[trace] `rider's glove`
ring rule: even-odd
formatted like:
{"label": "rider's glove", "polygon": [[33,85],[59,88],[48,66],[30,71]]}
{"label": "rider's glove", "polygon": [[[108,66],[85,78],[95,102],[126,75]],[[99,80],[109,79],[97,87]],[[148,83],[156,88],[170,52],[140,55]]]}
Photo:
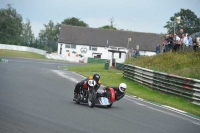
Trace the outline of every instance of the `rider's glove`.
{"label": "rider's glove", "polygon": [[107,86],[103,88],[103,90],[107,90],[109,88]]}

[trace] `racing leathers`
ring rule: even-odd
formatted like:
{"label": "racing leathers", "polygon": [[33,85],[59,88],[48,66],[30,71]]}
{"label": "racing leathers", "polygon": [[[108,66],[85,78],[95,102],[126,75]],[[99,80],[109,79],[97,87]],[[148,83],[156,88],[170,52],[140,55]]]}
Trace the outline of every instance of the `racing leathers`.
{"label": "racing leathers", "polygon": [[[83,87],[84,82],[85,83],[87,83],[87,81],[92,79],[94,78],[90,77],[88,78],[83,80],[77,83],[74,90],[74,95],[77,96],[75,95],[79,94],[80,88]],[[96,92],[99,88],[101,84],[100,79],[94,87],[94,88]]]}
{"label": "racing leathers", "polygon": [[[120,87],[105,87],[102,89],[107,90],[109,88],[113,88],[115,92],[115,97],[117,101],[124,97],[125,95],[125,93],[120,91],[119,88]],[[107,97],[108,93],[106,92],[102,92],[104,93],[99,93],[98,92],[97,97],[105,97],[103,96]]]}

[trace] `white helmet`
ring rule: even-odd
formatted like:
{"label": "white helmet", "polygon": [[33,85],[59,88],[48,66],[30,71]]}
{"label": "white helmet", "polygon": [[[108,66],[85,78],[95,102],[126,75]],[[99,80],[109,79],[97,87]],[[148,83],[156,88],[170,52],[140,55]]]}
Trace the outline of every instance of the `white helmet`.
{"label": "white helmet", "polygon": [[127,87],[128,86],[124,83],[121,83],[119,86],[120,93],[121,92],[125,92],[125,91]]}

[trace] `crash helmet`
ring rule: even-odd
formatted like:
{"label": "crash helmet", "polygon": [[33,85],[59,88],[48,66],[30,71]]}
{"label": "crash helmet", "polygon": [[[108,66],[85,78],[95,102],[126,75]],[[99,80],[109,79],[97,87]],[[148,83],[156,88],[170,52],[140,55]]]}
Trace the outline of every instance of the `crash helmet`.
{"label": "crash helmet", "polygon": [[100,75],[99,74],[95,74],[94,73],[93,78],[97,83],[99,81],[100,77]]}
{"label": "crash helmet", "polygon": [[124,83],[121,83],[119,86],[119,91],[121,92],[125,92],[125,91],[127,87],[128,86]]}

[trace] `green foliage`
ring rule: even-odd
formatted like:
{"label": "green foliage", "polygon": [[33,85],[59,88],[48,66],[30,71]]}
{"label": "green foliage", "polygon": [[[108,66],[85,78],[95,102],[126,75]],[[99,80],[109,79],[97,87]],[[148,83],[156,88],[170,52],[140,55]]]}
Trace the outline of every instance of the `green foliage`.
{"label": "green foliage", "polygon": [[80,19],[73,17],[71,18],[64,19],[64,22],[63,20],[62,24],[75,26],[79,26],[88,27],[89,25],[85,23],[85,22],[80,20]]}
{"label": "green foliage", "polygon": [[[60,25],[57,22],[56,26],[51,19],[47,25],[45,23],[44,25],[45,29],[40,31],[39,35],[40,39],[40,46],[42,47],[49,52],[55,51],[57,50],[57,46],[56,45],[58,40],[58,36],[60,31],[59,30]],[[42,45],[44,46],[41,46]]]}
{"label": "green foliage", "polygon": [[179,28],[180,29],[182,28],[184,31],[184,33],[188,33],[191,34],[197,32],[199,32],[200,30],[200,18],[198,18],[195,14],[195,13],[188,9],[181,9],[180,12],[174,14],[174,16],[170,17],[170,21],[167,21],[167,24],[163,27],[166,28],[167,28],[168,32],[169,32],[173,33],[174,31],[173,25],[170,23],[175,20],[176,17],[180,16],[181,17],[181,21],[178,25],[176,22],[176,29],[175,27],[176,31],[174,32],[179,32]]}
{"label": "green foliage", "polygon": [[27,19],[25,24],[23,24],[23,29],[22,36],[24,44],[22,45],[27,46],[33,47],[31,46],[33,46],[34,34],[32,32],[31,27],[31,23],[29,19]]}
{"label": "green foliage", "polygon": [[118,29],[112,26],[106,25],[98,28],[105,29],[117,30]]}
{"label": "green foliage", "polygon": [[12,5],[7,5],[7,8],[5,9],[0,9],[0,43],[7,44],[11,44],[18,45],[21,40],[20,36],[22,32],[22,17],[21,15],[17,13],[15,9],[10,6]]}
{"label": "green foliage", "polygon": [[185,77],[192,78],[200,79],[200,68],[199,70],[200,62],[200,51],[198,52],[187,52],[183,53],[171,52],[166,53],[153,56],[142,57],[135,59],[137,58],[131,58],[129,59],[124,63],[129,64],[130,64],[157,71],[165,72],[166,73],[173,74]]}

